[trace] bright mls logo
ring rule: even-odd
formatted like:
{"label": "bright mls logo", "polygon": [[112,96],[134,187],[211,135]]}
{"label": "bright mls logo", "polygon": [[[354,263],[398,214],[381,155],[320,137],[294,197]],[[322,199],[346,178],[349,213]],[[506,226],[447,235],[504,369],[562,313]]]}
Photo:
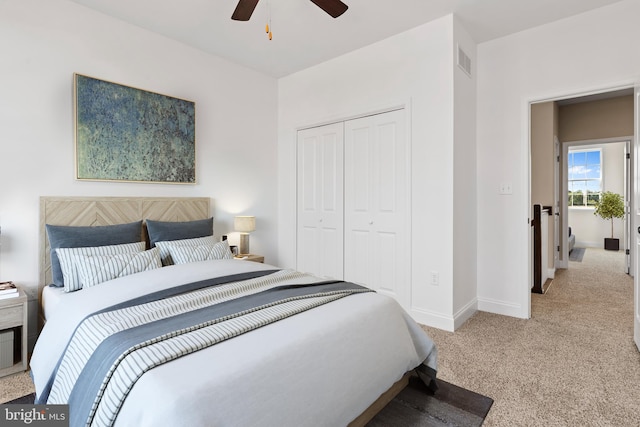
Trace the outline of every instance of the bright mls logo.
{"label": "bright mls logo", "polygon": [[68,405],[22,405],[10,404],[8,405],[2,405],[0,412],[0,425],[5,426],[23,426],[28,425],[32,426],[61,427],[69,427],[69,412]]}

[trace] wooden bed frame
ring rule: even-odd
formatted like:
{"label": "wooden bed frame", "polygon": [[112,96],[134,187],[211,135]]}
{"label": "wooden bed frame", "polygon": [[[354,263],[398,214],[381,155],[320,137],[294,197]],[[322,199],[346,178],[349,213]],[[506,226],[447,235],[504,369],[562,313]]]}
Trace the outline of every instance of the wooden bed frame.
{"label": "wooden bed frame", "polygon": [[[148,219],[164,221],[186,221],[210,218],[210,198],[126,197],[55,197],[41,196],[40,201],[40,242],[39,265],[40,270],[39,301],[41,301],[42,289],[52,282],[52,276],[50,258],[50,247],[45,226],[47,224],[69,226],[98,226],[128,223]],[[359,416],[349,424],[349,427],[358,427],[366,425],[379,412],[399,393],[407,386],[410,373],[407,373],[384,393]],[[143,227],[141,239],[148,242],[147,227]],[[44,324],[41,304],[39,311],[40,327]]]}

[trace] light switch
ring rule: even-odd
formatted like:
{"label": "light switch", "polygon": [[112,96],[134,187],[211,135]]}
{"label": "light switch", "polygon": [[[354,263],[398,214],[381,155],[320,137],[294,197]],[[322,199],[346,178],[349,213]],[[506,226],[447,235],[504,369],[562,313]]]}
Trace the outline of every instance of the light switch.
{"label": "light switch", "polygon": [[500,185],[499,194],[504,195],[511,195],[512,193],[512,184],[510,183],[501,183]]}

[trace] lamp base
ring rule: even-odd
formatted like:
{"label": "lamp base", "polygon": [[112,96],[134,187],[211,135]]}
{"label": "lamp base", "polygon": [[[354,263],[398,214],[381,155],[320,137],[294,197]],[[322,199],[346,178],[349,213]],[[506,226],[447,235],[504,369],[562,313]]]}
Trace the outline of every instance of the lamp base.
{"label": "lamp base", "polygon": [[250,253],[249,246],[249,234],[247,233],[241,233],[240,236],[239,251],[239,255],[247,255]]}

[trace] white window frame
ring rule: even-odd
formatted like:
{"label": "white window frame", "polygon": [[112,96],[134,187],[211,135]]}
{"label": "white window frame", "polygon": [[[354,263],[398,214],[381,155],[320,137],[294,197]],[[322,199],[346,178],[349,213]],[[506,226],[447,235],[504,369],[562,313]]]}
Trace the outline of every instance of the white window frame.
{"label": "white window frame", "polygon": [[588,203],[587,194],[583,193],[584,205],[574,205],[569,203],[568,196],[571,187],[572,187],[571,183],[575,181],[577,182],[586,181],[599,181],[599,194],[602,194],[604,186],[604,153],[602,147],[581,147],[579,148],[569,148],[567,156],[567,171],[569,171],[570,166],[568,163],[569,155],[573,153],[590,152],[599,152],[600,156],[600,174],[599,178],[592,178],[588,179],[584,178],[578,179],[570,179],[567,174],[567,186],[568,188],[566,196],[567,204],[569,208],[586,209],[594,209],[594,207],[587,204]]}

